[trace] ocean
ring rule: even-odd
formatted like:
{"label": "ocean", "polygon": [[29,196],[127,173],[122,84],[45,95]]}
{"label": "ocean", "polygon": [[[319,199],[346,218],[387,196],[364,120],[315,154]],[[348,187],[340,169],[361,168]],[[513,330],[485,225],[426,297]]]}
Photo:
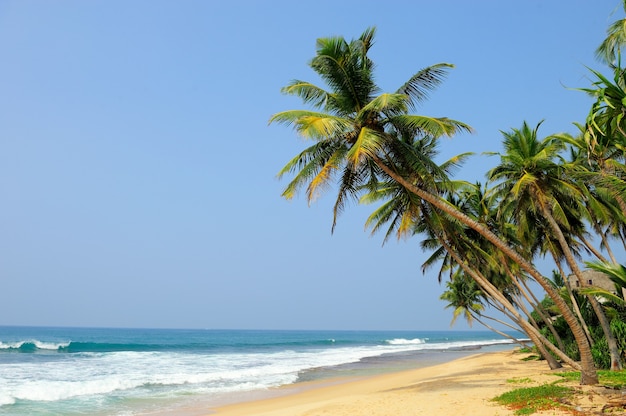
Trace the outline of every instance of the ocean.
{"label": "ocean", "polygon": [[192,409],[202,408],[205,415],[212,406],[261,397],[272,392],[271,388],[286,385],[297,386],[299,382],[337,377],[353,377],[430,365],[451,360],[460,356],[496,348],[513,348],[512,342],[492,332],[479,331],[292,331],[75,328],[28,327],[0,327],[0,415],[65,415],[112,415],[116,416],[194,414]]}

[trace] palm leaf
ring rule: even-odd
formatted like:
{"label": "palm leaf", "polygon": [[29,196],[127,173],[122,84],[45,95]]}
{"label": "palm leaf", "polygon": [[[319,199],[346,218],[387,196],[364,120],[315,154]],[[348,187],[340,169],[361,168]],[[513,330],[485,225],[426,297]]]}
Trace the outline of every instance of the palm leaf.
{"label": "palm leaf", "polygon": [[269,122],[270,124],[276,122],[281,124],[292,125],[303,138],[319,140],[342,135],[348,130],[352,128],[352,122],[344,118],[323,113],[303,110],[290,110],[278,113],[271,117]]}
{"label": "palm leaf", "polygon": [[338,169],[342,162],[344,155],[342,151],[335,151],[331,157],[326,162],[315,176],[311,179],[307,189],[307,199],[309,203],[318,198],[329,184],[333,176],[333,173]]}
{"label": "palm leaf", "polygon": [[278,177],[281,178],[286,174],[292,172],[297,172],[296,176],[289,182],[282,194],[286,199],[290,199],[294,197],[298,190],[310,180],[315,177],[322,168],[332,156],[336,152],[341,149],[341,145],[335,142],[325,141],[316,144],[306,149],[290,160],[278,173]]}
{"label": "palm leaf", "polygon": [[323,89],[311,83],[294,79],[291,83],[281,89],[281,92],[288,95],[294,95],[300,97],[305,103],[309,103],[316,108],[320,108],[324,107],[331,96],[331,94]]}
{"label": "palm leaf", "polygon": [[381,148],[385,140],[385,136],[375,131],[368,128],[362,128],[355,143],[351,148],[347,155],[349,162],[354,165],[358,165],[364,161],[376,155]]}
{"label": "palm leaf", "polygon": [[472,128],[467,124],[447,118],[438,118],[416,115],[398,115],[389,118],[394,125],[396,124],[404,127],[408,129],[413,129],[434,137],[448,136],[450,137],[457,133],[464,132],[472,132]]}
{"label": "palm leaf", "polygon": [[402,94],[395,94],[383,93],[376,97],[363,107],[359,113],[359,117],[357,120],[368,117],[372,113],[386,113],[397,114],[406,112],[407,108],[407,96]]}
{"label": "palm leaf", "polygon": [[440,63],[424,68],[415,74],[403,85],[397,90],[397,93],[407,95],[409,98],[409,108],[413,110],[416,108],[416,104],[425,101],[428,97],[429,92],[432,91],[444,81],[449,69],[454,68],[454,65],[447,63]]}

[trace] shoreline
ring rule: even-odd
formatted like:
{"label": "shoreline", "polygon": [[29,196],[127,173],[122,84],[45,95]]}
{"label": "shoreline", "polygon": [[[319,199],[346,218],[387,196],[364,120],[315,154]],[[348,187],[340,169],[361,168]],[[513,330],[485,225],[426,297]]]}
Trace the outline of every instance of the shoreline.
{"label": "shoreline", "polygon": [[517,387],[506,380],[532,376],[533,380],[556,379],[544,361],[522,361],[528,354],[520,353],[515,349],[493,352],[478,352],[438,364],[381,374],[357,377],[339,377],[332,379],[323,379],[287,385],[268,391],[269,397],[248,397],[235,403],[212,407],[197,406],[191,414],[218,416],[343,416],[365,414],[375,416],[392,415],[397,416],[429,414],[457,416],[471,410],[472,415],[494,416],[513,415],[512,411],[491,402],[494,397]]}

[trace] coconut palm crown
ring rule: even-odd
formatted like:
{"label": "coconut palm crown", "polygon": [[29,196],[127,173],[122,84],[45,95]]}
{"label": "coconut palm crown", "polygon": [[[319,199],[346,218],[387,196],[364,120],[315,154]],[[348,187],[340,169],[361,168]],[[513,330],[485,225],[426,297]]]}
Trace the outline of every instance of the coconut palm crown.
{"label": "coconut palm crown", "polygon": [[[369,28],[358,38],[347,42],[343,37],[318,38],[315,58],[310,61],[310,66],[327,85],[327,90],[305,81],[294,80],[282,89],[283,93],[300,97],[312,110],[291,110],[278,113],[271,117],[270,123],[276,122],[293,126],[302,137],[316,142],[287,163],[277,176],[293,173],[293,178],[282,193],[285,198],[290,199],[305,185],[308,202],[313,201],[336,180],[339,188],[334,208],[333,226],[348,200],[356,198],[363,187],[369,185],[372,190],[379,179],[380,170],[372,159],[387,159],[390,155],[401,153],[401,148],[411,146],[416,136],[451,136],[460,131],[472,131],[468,125],[455,120],[408,114],[436,87],[443,81],[447,72],[454,65],[441,63],[420,70],[394,93],[382,93],[374,80],[374,64],[367,54],[373,45],[375,28]],[[433,179],[439,170],[429,157],[415,156],[421,160],[413,161],[429,173],[423,177]],[[439,176],[444,177],[444,173],[440,171]]]}

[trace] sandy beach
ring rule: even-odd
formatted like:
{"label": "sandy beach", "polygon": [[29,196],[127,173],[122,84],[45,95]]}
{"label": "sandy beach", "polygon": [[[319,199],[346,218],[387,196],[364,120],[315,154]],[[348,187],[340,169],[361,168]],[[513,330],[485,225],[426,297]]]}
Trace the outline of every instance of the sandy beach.
{"label": "sandy beach", "polygon": [[[527,355],[512,351],[492,352],[473,355],[435,366],[369,377],[356,380],[337,380],[313,383],[305,386],[298,392],[291,392],[284,396],[230,405],[212,410],[211,414],[219,416],[333,416],[363,415],[374,416],[457,415],[494,416],[513,415],[514,412],[491,401],[495,396],[516,388],[547,383],[561,379],[553,374],[544,362],[521,360]],[[552,410],[541,414],[559,415],[568,413]],[[515,380],[525,379],[523,384],[510,383]],[[292,386],[285,388],[293,390]]]}

